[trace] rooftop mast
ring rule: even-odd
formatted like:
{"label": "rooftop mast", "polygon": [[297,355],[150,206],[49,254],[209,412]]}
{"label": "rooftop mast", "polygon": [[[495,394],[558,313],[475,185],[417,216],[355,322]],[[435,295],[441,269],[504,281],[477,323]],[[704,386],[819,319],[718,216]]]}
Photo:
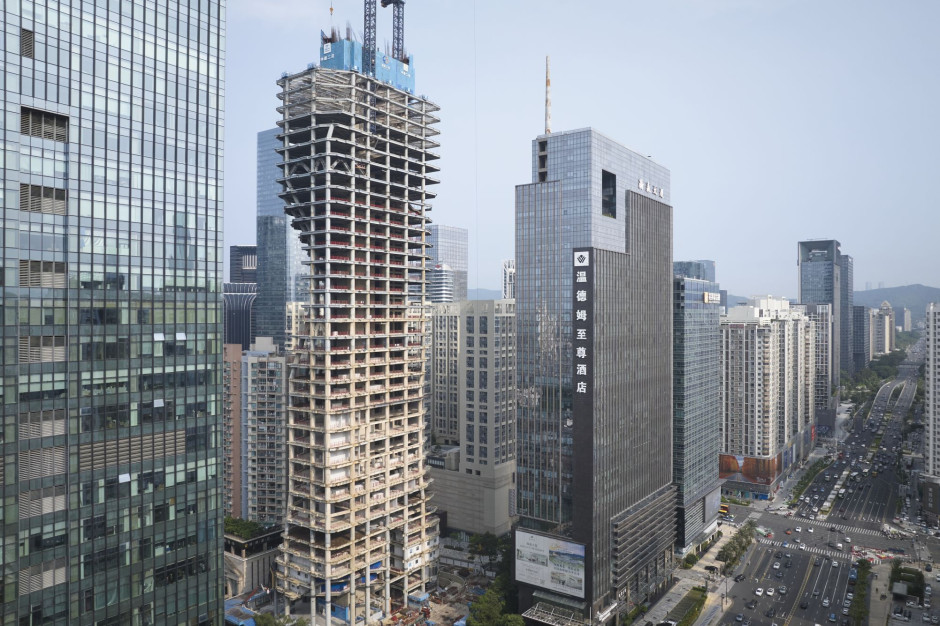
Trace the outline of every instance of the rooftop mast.
{"label": "rooftop mast", "polygon": [[550,57],[546,55],[546,66],[545,89],[545,134],[551,134],[551,91],[550,68]]}

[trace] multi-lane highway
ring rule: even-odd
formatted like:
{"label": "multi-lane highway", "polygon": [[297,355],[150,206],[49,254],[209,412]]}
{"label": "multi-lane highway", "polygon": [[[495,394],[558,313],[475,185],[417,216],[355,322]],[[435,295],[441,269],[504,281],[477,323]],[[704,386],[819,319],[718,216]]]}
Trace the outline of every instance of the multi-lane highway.
{"label": "multi-lane highway", "polygon": [[[906,466],[903,451],[903,421],[913,400],[922,350],[915,346],[896,379],[888,382],[879,391],[869,411],[857,414],[843,425],[838,444],[828,450],[832,463],[813,480],[797,503],[787,507],[786,503],[793,494],[779,494],[773,506],[731,507],[738,526],[749,518],[773,534],[763,538],[734,573],[739,581],[728,579],[719,590],[727,595],[722,623],[799,624],[848,623],[846,598],[853,590],[849,582],[850,564],[865,553],[893,554],[902,558],[918,558],[917,547],[933,548],[940,558],[940,540],[917,522],[916,502],[908,505],[903,497],[907,490],[899,484],[898,472]],[[902,387],[899,397],[891,399],[897,387]]]}
{"label": "multi-lane highway", "polygon": [[739,615],[753,624],[825,623],[831,619],[840,623],[848,611],[847,601],[851,601],[849,594],[854,592],[854,585],[849,582],[851,567],[848,556],[842,553],[822,554],[760,544],[740,568],[739,575],[746,576],[729,591],[730,605],[726,605],[725,622],[736,621]]}

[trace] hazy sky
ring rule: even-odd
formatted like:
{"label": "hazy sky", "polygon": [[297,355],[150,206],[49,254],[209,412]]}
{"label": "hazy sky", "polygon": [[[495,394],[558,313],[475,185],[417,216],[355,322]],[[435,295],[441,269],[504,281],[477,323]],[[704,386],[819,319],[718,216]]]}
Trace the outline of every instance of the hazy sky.
{"label": "hazy sky", "polygon": [[[895,2],[854,0],[616,0],[585,2],[542,0],[407,0],[404,45],[413,56],[418,91],[441,106],[441,172],[432,220],[470,229],[470,287],[499,288],[501,259],[513,257],[514,185],[531,182],[531,140],[543,131],[544,69],[546,54],[552,61],[553,130],[592,127],[671,169],[674,210],[674,259],[716,259],[721,285],[737,295],[765,293],[796,298],[796,252],[798,239],[836,238],[855,260],[855,288],[921,283],[938,287],[937,256],[940,215],[934,186],[940,177],[940,36],[940,3],[933,0]],[[228,0],[226,72],[226,258],[229,245],[255,242],[256,132],[276,125],[276,81],[283,71],[297,72],[319,58],[319,30],[351,24],[358,35],[362,27],[362,1],[334,0],[332,21],[329,0]],[[391,40],[391,9],[378,8],[379,45]]]}

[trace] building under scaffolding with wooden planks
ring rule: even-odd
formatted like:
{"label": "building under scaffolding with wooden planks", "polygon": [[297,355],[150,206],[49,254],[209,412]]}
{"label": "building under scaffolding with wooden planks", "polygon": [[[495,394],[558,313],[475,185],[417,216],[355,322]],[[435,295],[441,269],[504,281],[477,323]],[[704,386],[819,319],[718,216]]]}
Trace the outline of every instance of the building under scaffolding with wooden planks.
{"label": "building under scaffolding with wooden planks", "polygon": [[289,473],[287,525],[277,568],[277,590],[291,600],[310,599],[313,624],[375,622],[408,605],[409,599],[435,589],[439,535],[438,520],[428,500],[425,460],[424,406],[428,203],[435,196],[427,189],[435,181],[437,105],[415,95],[411,61],[376,54],[375,76],[362,73],[363,45],[334,33],[323,36],[319,65],[279,79],[283,201],[302,242],[310,279],[309,299],[291,337],[288,459]]}

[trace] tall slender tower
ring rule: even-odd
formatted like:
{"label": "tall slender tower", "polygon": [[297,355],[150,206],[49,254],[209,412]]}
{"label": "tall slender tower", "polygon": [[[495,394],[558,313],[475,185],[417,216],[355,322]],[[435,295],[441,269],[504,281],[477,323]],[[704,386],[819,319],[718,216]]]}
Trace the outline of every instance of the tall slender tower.
{"label": "tall slender tower", "polygon": [[286,333],[287,324],[286,311],[288,303],[302,299],[306,282],[303,277],[303,255],[298,232],[291,227],[289,216],[285,215],[282,201],[278,195],[281,189],[277,181],[281,170],[281,157],[277,151],[281,144],[279,127],[257,133],[257,215],[256,228],[257,250],[257,296],[253,306],[253,338],[258,337],[272,337],[276,345],[283,348],[287,342]]}
{"label": "tall slender tower", "polygon": [[842,253],[840,243],[835,240],[809,240],[798,243],[798,267],[799,303],[804,304],[830,304],[831,328],[830,360],[831,396],[825,401],[818,399],[817,417],[821,424],[835,428],[835,408],[838,402],[842,371],[854,372],[853,342],[853,258]]}
{"label": "tall slender tower", "polygon": [[656,595],[666,584],[673,566],[676,494],[672,474],[672,208],[669,204],[669,170],[593,130],[584,129],[541,135],[532,144],[532,183],[516,187],[517,439],[517,482],[519,526],[515,534],[520,607],[531,620],[545,620],[556,610],[574,610],[580,618],[603,624]]}
{"label": "tall slender tower", "polygon": [[220,624],[222,620],[222,566],[220,481],[222,205],[224,2],[46,2],[6,2],[0,10],[5,33],[2,130],[6,157],[0,166],[4,196],[2,275],[3,417],[0,481],[3,582],[3,624]]}
{"label": "tall slender tower", "polygon": [[924,488],[923,507],[931,523],[936,524],[940,518],[940,382],[940,331],[940,304],[932,303],[927,305],[925,321],[926,346],[925,359],[925,384],[924,409],[926,436],[924,438]]}
{"label": "tall slender tower", "polygon": [[310,299],[295,327],[289,366],[288,505],[287,529],[278,563],[278,590],[291,599],[312,598],[310,616],[315,625],[331,623],[328,617],[371,623],[406,603],[408,596],[428,592],[435,586],[439,523],[428,501],[425,463],[425,352],[428,213],[435,179],[437,105],[414,94],[413,62],[379,56],[374,76],[358,71],[364,57],[378,52],[333,34],[322,38],[320,65],[280,78],[281,199],[301,236],[308,273]]}
{"label": "tall slender tower", "polygon": [[715,265],[713,261],[674,262],[673,309],[673,474],[678,493],[676,549],[681,554],[686,554],[717,531],[720,502],[720,487],[718,457],[720,450],[720,405],[719,401],[721,336],[719,322],[721,305],[719,285],[714,281]]}

